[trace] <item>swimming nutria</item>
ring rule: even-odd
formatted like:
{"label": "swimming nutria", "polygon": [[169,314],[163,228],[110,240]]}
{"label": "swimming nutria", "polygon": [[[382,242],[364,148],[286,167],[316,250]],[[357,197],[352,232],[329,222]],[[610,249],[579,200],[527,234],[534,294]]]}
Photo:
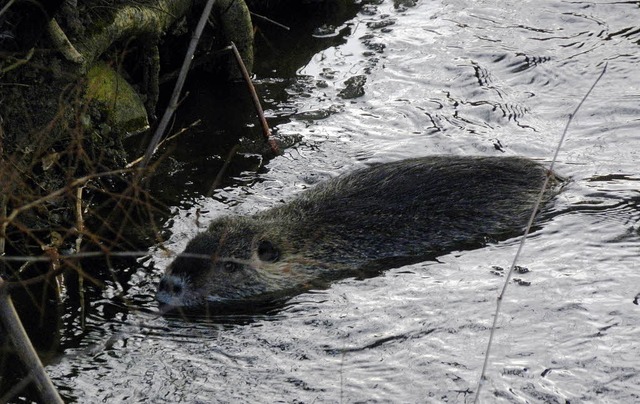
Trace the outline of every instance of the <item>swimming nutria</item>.
{"label": "swimming nutria", "polygon": [[[425,260],[455,249],[479,247],[492,240],[503,239],[521,232],[525,226],[548,170],[531,160],[515,157],[470,157],[432,156],[376,165],[334,178],[316,186],[288,203],[248,217],[225,217],[215,220],[205,232],[198,234],[169,266],[159,285],[157,299],[161,304],[176,307],[190,307],[213,303],[225,303],[266,299],[302,291],[331,280]],[[549,199],[553,194],[551,186],[545,199]]]}

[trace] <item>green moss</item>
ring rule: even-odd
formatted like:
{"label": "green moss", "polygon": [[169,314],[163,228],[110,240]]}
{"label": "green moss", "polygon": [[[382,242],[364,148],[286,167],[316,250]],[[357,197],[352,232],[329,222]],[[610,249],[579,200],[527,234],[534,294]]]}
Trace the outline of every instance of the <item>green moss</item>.
{"label": "green moss", "polygon": [[[215,4],[217,17],[226,45],[230,42],[234,42],[248,71],[252,71],[254,62],[253,45],[253,27],[249,10],[244,1],[230,0],[218,0]],[[236,67],[234,62],[230,68],[229,75],[233,78],[241,78],[240,70]]]}
{"label": "green moss", "polygon": [[140,97],[127,81],[111,67],[105,63],[99,61],[87,72],[87,88],[86,93],[87,99],[95,103],[96,107],[100,109],[106,119],[106,123],[114,129],[121,132],[135,133],[146,129],[149,124],[146,110]]}

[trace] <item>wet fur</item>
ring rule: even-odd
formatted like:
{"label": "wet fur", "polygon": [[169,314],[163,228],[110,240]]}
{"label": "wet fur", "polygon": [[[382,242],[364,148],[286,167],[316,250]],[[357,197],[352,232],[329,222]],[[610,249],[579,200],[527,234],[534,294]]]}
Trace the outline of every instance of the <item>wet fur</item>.
{"label": "wet fur", "polygon": [[[318,185],[287,204],[247,217],[226,217],[214,221],[207,231],[196,236],[168,268],[159,288],[157,298],[163,304],[174,306],[197,306],[202,304],[266,298],[293,293],[333,280],[369,271],[426,260],[455,249],[475,248],[522,232],[547,173],[544,167],[530,160],[516,157],[468,157],[432,156],[376,165],[335,178]],[[554,194],[551,189],[546,199]]]}

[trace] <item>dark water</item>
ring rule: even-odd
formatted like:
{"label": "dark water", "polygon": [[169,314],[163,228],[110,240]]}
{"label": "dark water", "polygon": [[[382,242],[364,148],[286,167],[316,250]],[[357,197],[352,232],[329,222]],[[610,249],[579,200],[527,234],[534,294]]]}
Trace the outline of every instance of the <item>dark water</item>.
{"label": "dark water", "polygon": [[[439,1],[366,4],[356,16],[308,41],[316,44],[325,39],[327,48],[312,52],[293,76],[290,66],[276,63],[258,68],[259,91],[265,96],[267,113],[279,136],[293,144],[259,171],[260,156],[248,152],[237,158],[245,161],[211,198],[201,196],[205,189],[202,161],[219,161],[196,146],[178,163],[174,181],[189,190],[181,195],[165,228],[173,234],[166,246],[176,253],[210,219],[223,214],[247,214],[272,206],[320,179],[373,162],[434,154],[526,156],[548,162],[570,113],[607,62],[608,71],[575,119],[559,155],[557,171],[573,180],[557,200],[550,219],[528,240],[518,265],[528,268],[509,287],[500,318],[481,402],[525,403],[640,402],[640,161],[640,2],[495,1]],[[515,238],[474,251],[452,252],[434,261],[390,270],[375,279],[338,281],[329,289],[297,296],[275,313],[191,321],[154,317],[153,292],[162,269],[170,260],[159,249],[142,262],[126,287],[126,296],[144,310],[136,313],[114,305],[117,288],[109,288],[94,306],[85,334],[65,337],[65,354],[47,369],[66,398],[80,402],[399,402],[473,402],[498,292],[518,245]]]}

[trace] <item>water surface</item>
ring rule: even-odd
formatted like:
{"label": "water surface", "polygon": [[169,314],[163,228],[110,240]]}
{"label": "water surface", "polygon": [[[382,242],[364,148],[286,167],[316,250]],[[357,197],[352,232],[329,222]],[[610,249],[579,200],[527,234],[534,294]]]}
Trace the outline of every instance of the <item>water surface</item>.
{"label": "water surface", "polygon": [[[518,264],[529,270],[514,275],[502,308],[482,401],[513,403],[640,402],[640,274],[638,267],[640,248],[640,34],[638,2],[424,0],[416,2],[367,2],[354,17],[335,27],[324,27],[308,43],[326,40],[326,48],[313,53],[293,74],[291,66],[272,62],[256,69],[259,90],[277,135],[291,144],[281,156],[267,162],[249,151],[236,158],[254,163],[234,173],[212,197],[204,196],[207,185],[193,186],[189,179],[213,177],[202,162],[220,159],[194,143],[174,174],[189,192],[182,192],[164,229],[172,235],[165,245],[175,253],[211,219],[224,214],[248,214],[273,206],[324,178],[372,163],[434,154],[527,156],[548,163],[569,115],[607,62],[609,70],[575,118],[558,158],[557,171],[572,181],[557,199],[550,216],[528,240]],[[453,252],[432,261],[390,270],[375,279],[337,281],[331,288],[297,296],[276,312],[187,321],[153,316],[153,293],[159,276],[171,258],[155,249],[120,290],[143,311],[130,311],[113,303],[119,287],[107,288],[102,300],[95,301],[85,334],[63,340],[64,355],[47,369],[66,398],[78,402],[404,402],[472,402],[478,383],[497,296],[519,241],[513,238],[478,250]]]}

